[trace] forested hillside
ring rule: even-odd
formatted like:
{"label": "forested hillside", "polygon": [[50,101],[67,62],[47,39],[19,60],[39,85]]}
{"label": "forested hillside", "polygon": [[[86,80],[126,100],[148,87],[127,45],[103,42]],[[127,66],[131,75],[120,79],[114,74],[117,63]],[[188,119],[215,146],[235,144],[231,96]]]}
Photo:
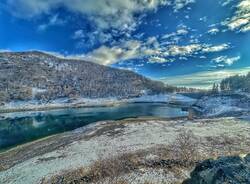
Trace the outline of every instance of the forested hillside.
{"label": "forested hillside", "polygon": [[220,85],[221,90],[224,91],[235,91],[250,92],[250,73],[246,74],[248,75],[238,75],[227,78],[223,80],[222,81]]}
{"label": "forested hillside", "polygon": [[145,94],[155,94],[167,92],[172,89],[166,87],[163,83],[150,80],[131,71],[122,70],[104,66],[93,63],[80,60],[64,59],[40,52],[35,51],[31,52],[26,52],[12,53],[10,52],[0,53],[0,102],[7,102],[15,100],[35,100],[48,101],[64,97],[73,98],[83,97],[86,98],[102,98],[109,97],[126,98],[138,96]]}

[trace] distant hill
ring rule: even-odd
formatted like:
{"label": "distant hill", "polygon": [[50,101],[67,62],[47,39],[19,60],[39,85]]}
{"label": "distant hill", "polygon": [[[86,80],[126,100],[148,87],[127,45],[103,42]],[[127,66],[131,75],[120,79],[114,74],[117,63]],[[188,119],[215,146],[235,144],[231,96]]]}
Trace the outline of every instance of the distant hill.
{"label": "distant hill", "polygon": [[144,94],[154,94],[163,93],[171,91],[171,88],[166,87],[163,83],[151,80],[131,71],[117,69],[81,60],[68,59],[62,58],[36,51],[29,52],[4,52],[0,53],[0,103],[22,100],[20,101],[31,100],[49,101],[60,98],[76,98],[80,97],[89,98],[102,98],[109,97],[126,98],[140,96]]}

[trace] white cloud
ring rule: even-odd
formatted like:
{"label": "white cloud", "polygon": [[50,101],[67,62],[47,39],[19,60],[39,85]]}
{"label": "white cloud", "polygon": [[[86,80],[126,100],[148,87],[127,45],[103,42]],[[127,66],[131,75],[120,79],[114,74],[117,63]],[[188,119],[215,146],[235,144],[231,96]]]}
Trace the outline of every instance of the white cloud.
{"label": "white cloud", "polygon": [[124,31],[130,31],[134,29],[137,24],[136,19],[134,15],[137,13],[142,13],[146,11],[151,11],[156,10],[160,6],[166,5],[168,0],[141,0],[137,1],[131,0],[52,0],[14,0],[8,0],[7,2],[11,13],[18,17],[23,18],[32,18],[38,16],[42,14],[47,14],[53,12],[54,9],[61,7],[63,7],[70,11],[84,15],[97,26],[99,30],[108,29],[116,29]]}
{"label": "white cloud", "polygon": [[38,30],[41,31],[45,31],[48,27],[53,26],[64,25],[65,23],[65,21],[61,19],[60,19],[58,14],[54,14],[56,15],[51,16],[48,22],[49,23],[42,24],[38,26]]}
{"label": "white cloud", "polygon": [[178,31],[177,29],[177,34],[180,35],[184,35],[188,34],[188,30],[184,29],[179,29]]}
{"label": "white cloud", "polygon": [[80,39],[86,37],[84,35],[84,31],[82,30],[78,30],[76,31],[75,31],[73,35],[73,39]]}
{"label": "white cloud", "polygon": [[155,48],[159,48],[160,45],[156,37],[152,36],[154,37],[149,37],[146,42],[146,45],[151,46]]}
{"label": "white cloud", "polygon": [[201,17],[199,20],[203,22],[207,22],[208,19],[207,16],[203,16],[205,17]]}
{"label": "white cloud", "polygon": [[169,33],[162,36],[162,39],[166,39],[173,38],[178,36],[182,36],[188,34],[189,33],[187,29],[187,28],[182,26],[179,30],[178,28],[176,32]]}
{"label": "white cloud", "polygon": [[103,45],[100,47],[86,54],[84,57],[86,60],[105,65],[109,65],[122,61],[133,59],[138,59],[145,58],[146,60],[153,57],[158,58],[157,61],[159,61],[162,56],[164,51],[163,50],[160,46],[156,37],[149,37],[145,42],[137,40],[131,40],[120,42],[120,43],[113,46],[107,46]]}
{"label": "white cloud", "polygon": [[168,49],[167,55],[168,54],[170,56],[175,56],[179,55],[183,56],[195,54],[196,52],[201,50],[202,49],[202,45],[198,44],[190,44],[192,45],[181,46],[175,45],[171,45]]}
{"label": "white cloud", "polygon": [[226,6],[233,2],[235,0],[222,0],[222,2],[220,2],[222,6]]}
{"label": "white cloud", "polygon": [[209,30],[208,33],[212,35],[216,35],[219,31],[219,29],[217,28],[213,28]]}
{"label": "white cloud", "polygon": [[241,18],[237,17],[238,18],[235,18],[230,22],[226,25],[228,26],[230,30],[234,30],[239,28],[243,26],[248,24],[249,22],[249,20],[245,18]]}
{"label": "white cloud", "polygon": [[174,3],[174,9],[176,12],[181,9],[188,5],[188,4],[193,3],[196,1],[194,0],[175,0]]}
{"label": "white cloud", "polygon": [[151,57],[149,59],[149,63],[162,63],[171,62],[174,60],[170,59],[167,59],[162,57],[156,56]]}
{"label": "white cloud", "polygon": [[242,33],[243,32],[247,32],[250,31],[250,23],[241,28]]}
{"label": "white cloud", "polygon": [[[187,60],[186,56],[194,56],[194,55],[221,51],[229,48],[228,44],[214,45],[216,46],[211,45],[201,44],[192,44],[183,46],[175,45],[171,45],[167,47],[163,47],[159,44],[157,39],[154,37],[150,37],[144,42],[136,40],[130,40],[126,41],[114,46],[109,47],[104,45],[88,53],[84,57],[84,59],[97,63],[105,65],[110,65],[122,61],[133,59],[139,59],[146,58],[144,59],[151,63],[157,63],[172,62],[175,60],[171,57],[177,57],[181,60]],[[224,61],[229,63],[230,59]],[[230,58],[233,59],[235,58]]]}
{"label": "white cloud", "polygon": [[186,27],[188,26],[183,25],[179,25],[178,27],[177,25],[177,29],[176,32],[168,33],[165,34],[161,36],[161,39],[165,41],[162,42],[162,40],[160,44],[163,45],[178,44],[180,40],[182,40],[184,36],[186,36],[189,32],[190,28]]}
{"label": "white cloud", "polygon": [[218,63],[221,63],[229,65],[229,66],[240,60],[242,58],[240,56],[232,57],[225,56],[222,56],[215,58],[211,61]]}
{"label": "white cloud", "polygon": [[202,44],[192,44],[183,46],[175,45],[171,45],[169,46],[166,54],[170,56],[189,56],[201,53],[206,53],[219,52],[230,48],[231,47],[227,44],[214,45]]}
{"label": "white cloud", "polygon": [[[173,6],[174,10],[179,10],[189,4],[194,2],[194,0],[7,0],[8,9],[11,13],[17,17],[21,18],[28,19],[39,16],[43,14],[53,14],[53,10],[63,7],[69,11],[86,16],[89,21],[95,25],[97,29],[100,34],[108,30],[119,30],[115,32],[118,34],[128,35],[129,36],[132,31],[134,31],[141,22],[140,19],[146,12],[151,11],[156,11],[159,7],[164,6]],[[46,25],[41,25],[39,29],[46,29]]]}
{"label": "white cloud", "polygon": [[232,30],[237,30],[241,32],[245,32],[250,31],[250,1],[248,0],[240,0],[237,6],[236,7],[236,11],[234,16],[228,20],[225,21],[221,24],[228,26],[229,29]]}
{"label": "white cloud", "polygon": [[218,52],[226,50],[230,48],[229,44],[222,44],[213,46],[209,45],[207,45],[201,50],[206,53],[214,52]]}
{"label": "white cloud", "polygon": [[131,59],[136,58],[141,56],[140,49],[141,43],[138,41],[131,40],[131,41],[124,42],[124,43],[118,46],[109,47],[105,46],[102,46],[90,52],[84,56],[85,59],[99,64],[106,65],[110,65],[116,63],[116,62]]}

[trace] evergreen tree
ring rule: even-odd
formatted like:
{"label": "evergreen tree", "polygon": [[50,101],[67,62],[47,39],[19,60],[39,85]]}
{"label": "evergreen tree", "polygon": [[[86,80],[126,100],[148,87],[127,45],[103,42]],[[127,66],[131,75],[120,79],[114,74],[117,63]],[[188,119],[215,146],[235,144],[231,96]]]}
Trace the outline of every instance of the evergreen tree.
{"label": "evergreen tree", "polygon": [[214,82],[212,89],[212,93],[215,94],[219,93],[219,85],[215,83]]}
{"label": "evergreen tree", "polygon": [[227,78],[221,81],[220,86],[221,91],[235,91],[250,92],[250,73],[246,74],[248,75],[244,75],[242,76],[238,75],[230,77]]}

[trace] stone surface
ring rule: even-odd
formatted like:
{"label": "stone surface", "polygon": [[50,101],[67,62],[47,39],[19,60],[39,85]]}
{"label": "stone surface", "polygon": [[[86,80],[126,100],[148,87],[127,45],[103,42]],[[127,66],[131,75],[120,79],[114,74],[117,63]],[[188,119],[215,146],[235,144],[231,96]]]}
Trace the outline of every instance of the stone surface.
{"label": "stone surface", "polygon": [[183,184],[237,184],[249,184],[250,182],[250,155],[246,155],[245,157],[236,156],[232,157],[222,157],[216,160],[207,160],[197,165],[193,172],[191,174],[191,178],[183,182]]}

